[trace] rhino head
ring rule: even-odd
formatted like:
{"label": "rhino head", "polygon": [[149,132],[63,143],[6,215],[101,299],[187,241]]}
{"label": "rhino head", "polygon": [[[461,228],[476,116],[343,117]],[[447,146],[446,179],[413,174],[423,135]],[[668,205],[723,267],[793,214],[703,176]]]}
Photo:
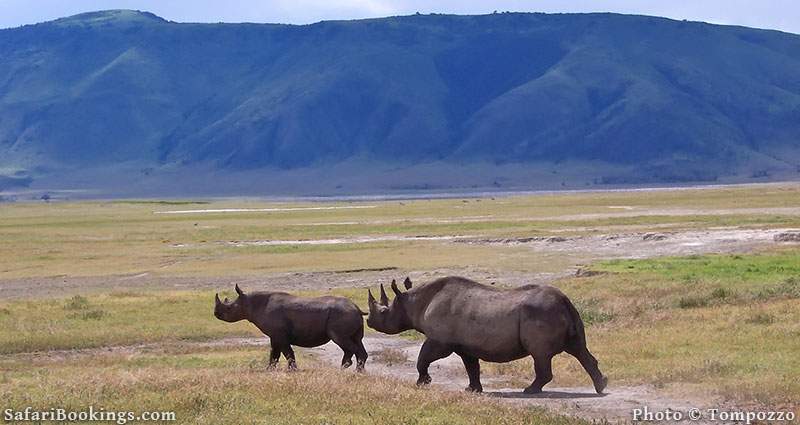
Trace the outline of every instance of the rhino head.
{"label": "rhino head", "polygon": [[214,314],[217,319],[228,322],[235,322],[245,319],[246,315],[246,311],[245,307],[246,301],[246,294],[241,290],[237,284],[235,288],[238,295],[237,299],[231,302],[226,296],[225,301],[221,301],[218,294],[215,295],[215,305]]}
{"label": "rhino head", "polygon": [[[369,313],[367,319],[367,325],[371,328],[383,333],[390,334],[396,334],[413,328],[412,324],[407,311],[409,304],[409,294],[399,291],[395,279],[391,283],[391,288],[395,294],[395,298],[390,303],[385,291],[383,284],[380,285],[380,302],[375,299],[370,290],[368,290],[368,295]],[[410,289],[412,286],[410,279],[406,278],[404,285],[406,289]]]}

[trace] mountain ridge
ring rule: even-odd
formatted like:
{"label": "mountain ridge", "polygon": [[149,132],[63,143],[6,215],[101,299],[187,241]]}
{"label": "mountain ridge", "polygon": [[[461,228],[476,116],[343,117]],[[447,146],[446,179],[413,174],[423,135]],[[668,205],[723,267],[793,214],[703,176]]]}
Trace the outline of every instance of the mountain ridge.
{"label": "mountain ridge", "polygon": [[[259,170],[302,170],[364,157],[364,164],[412,164],[440,162],[468,168],[471,164],[561,164],[581,162],[605,164],[575,184],[606,182],[712,181],[728,178],[791,176],[800,166],[800,36],[782,32],[633,15],[506,13],[474,16],[418,15],[350,21],[325,21],[309,25],[173,23],[148,12],[117,10],[86,13],[40,24],[0,30],[0,56],[8,58],[0,68],[0,175],[16,175],[22,182],[55,181],[71,169],[107,168],[114,164],[133,170],[215,169],[222,173]],[[495,176],[487,175],[485,185],[493,184]]]}

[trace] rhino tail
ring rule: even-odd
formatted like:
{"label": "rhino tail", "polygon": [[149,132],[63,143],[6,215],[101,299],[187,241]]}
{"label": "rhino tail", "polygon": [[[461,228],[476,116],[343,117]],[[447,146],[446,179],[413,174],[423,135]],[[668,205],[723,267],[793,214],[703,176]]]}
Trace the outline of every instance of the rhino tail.
{"label": "rhino tail", "polygon": [[568,336],[567,345],[576,349],[582,349],[586,347],[586,343],[584,325],[579,313],[570,300],[566,297],[564,297],[564,303],[571,319],[571,323]]}

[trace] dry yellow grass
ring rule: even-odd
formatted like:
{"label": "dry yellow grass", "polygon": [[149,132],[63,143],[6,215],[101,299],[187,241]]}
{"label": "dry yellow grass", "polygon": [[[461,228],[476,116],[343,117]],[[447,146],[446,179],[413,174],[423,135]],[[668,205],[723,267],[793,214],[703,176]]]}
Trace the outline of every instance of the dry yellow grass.
{"label": "dry yellow grass", "polygon": [[306,358],[299,372],[264,371],[264,354],[251,350],[227,347],[223,349],[145,354],[139,353],[116,356],[95,355],[66,360],[41,360],[34,363],[2,361],[3,374],[0,383],[0,397],[5,407],[20,410],[27,406],[42,410],[54,407],[80,411],[90,405],[108,411],[175,411],[179,423],[350,424],[580,424],[584,421],[557,416],[535,409],[519,409],[507,406],[489,398],[458,392],[445,392],[432,388],[418,389],[411,383],[383,377],[357,374],[315,364]]}

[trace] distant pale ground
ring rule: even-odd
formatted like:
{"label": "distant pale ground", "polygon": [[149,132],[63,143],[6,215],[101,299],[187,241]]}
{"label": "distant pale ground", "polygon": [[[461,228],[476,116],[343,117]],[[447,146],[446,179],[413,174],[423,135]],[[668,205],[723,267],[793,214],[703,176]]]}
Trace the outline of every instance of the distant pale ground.
{"label": "distant pale ground", "polygon": [[[437,162],[417,164],[391,164],[355,159],[336,164],[289,170],[264,169],[249,171],[226,172],[200,167],[154,170],[143,175],[141,166],[77,169],[63,175],[37,177],[28,188],[0,188],[0,197],[22,200],[37,200],[46,193],[54,199],[75,200],[144,198],[231,198],[231,194],[268,200],[359,200],[466,197],[473,196],[488,197],[535,191],[586,191],[674,189],[680,187],[711,186],[752,183],[761,184],[773,181],[800,181],[800,173],[793,171],[756,177],[750,172],[743,172],[736,176],[726,176],[714,181],[674,183],[603,184],[603,176],[630,175],[635,169],[599,162],[568,161],[560,163],[497,164],[484,162],[460,164]],[[755,163],[753,173],[760,166]]]}

